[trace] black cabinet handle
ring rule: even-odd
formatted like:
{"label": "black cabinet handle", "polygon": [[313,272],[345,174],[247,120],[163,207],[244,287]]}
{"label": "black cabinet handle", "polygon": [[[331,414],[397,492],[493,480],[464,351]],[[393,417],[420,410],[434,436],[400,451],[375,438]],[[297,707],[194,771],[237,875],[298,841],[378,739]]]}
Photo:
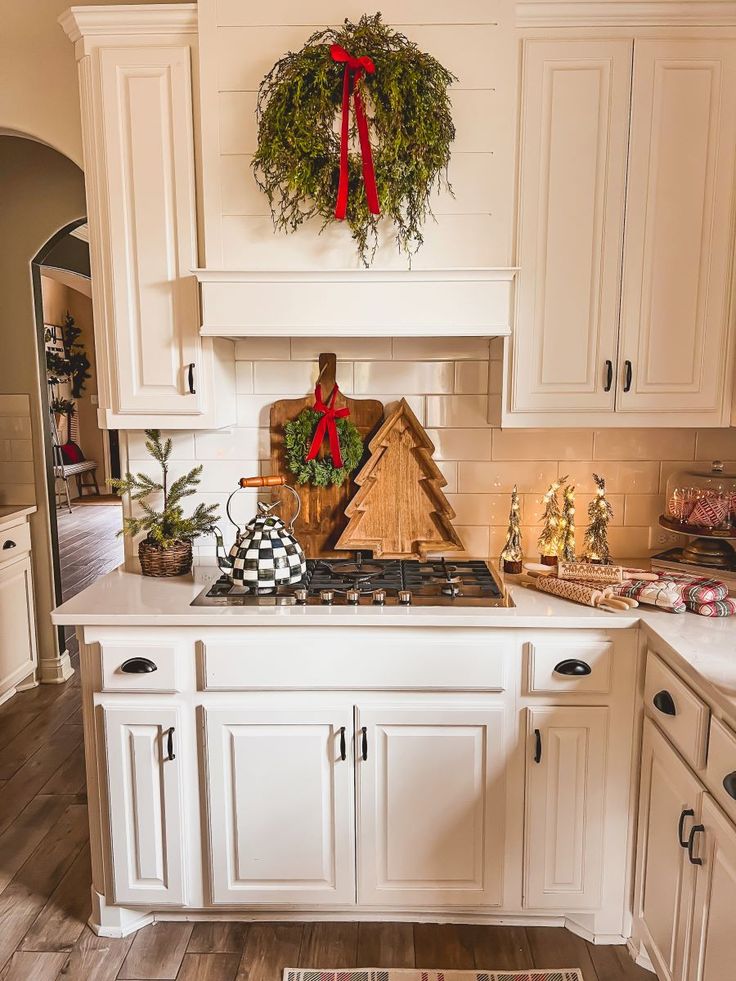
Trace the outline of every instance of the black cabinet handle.
{"label": "black cabinet handle", "polygon": [[17,547],[15,542],[9,539],[4,542],[3,546],[3,550],[8,550]]}
{"label": "black cabinet handle", "polygon": [[608,392],[611,390],[613,378],[613,365],[612,361],[607,359],[605,362],[606,370],[606,382],[604,386],[604,391]]}
{"label": "black cabinet handle", "polygon": [[654,695],[652,700],[654,705],[661,713],[672,716],[677,714],[675,703],[670,693],[666,690],[661,690]]}
{"label": "black cabinet handle", "polygon": [[367,761],[368,756],[367,729],[364,725],[361,729],[362,738],[361,736],[361,756],[363,761]]}
{"label": "black cabinet handle", "polygon": [[736,771],[733,771],[725,776],[723,780],[723,786],[726,792],[736,801]]}
{"label": "black cabinet handle", "polygon": [[174,736],[175,728],[170,726],[167,733],[167,750],[168,760],[171,761],[175,760],[176,758],[174,751]]}
{"label": "black cabinet handle", "polygon": [[632,379],[632,362],[626,359],[625,363],[625,381],[623,391],[628,393],[631,389]]}
{"label": "black cabinet handle", "polygon": [[346,730],[344,726],[340,728],[340,757],[342,761],[346,761]]}
{"label": "black cabinet handle", "polygon": [[188,365],[188,381],[189,393],[193,395],[196,394],[196,390],[194,387],[194,373],[195,363],[193,362]]}
{"label": "black cabinet handle", "polygon": [[586,676],[591,674],[592,670],[591,666],[585,662],[577,659],[566,659],[559,662],[553,669],[555,673],[565,676]]}
{"label": "black cabinet handle", "polygon": [[694,817],[694,810],[690,809],[683,809],[680,816],[678,824],[678,840],[681,847],[686,849],[688,846],[688,841],[683,838],[685,819],[688,817]]}
{"label": "black cabinet handle", "polygon": [[690,832],[687,843],[688,858],[691,864],[702,866],[703,862],[701,858],[697,857],[694,857],[693,852],[695,837],[698,833],[705,831],[704,825],[698,824],[693,826]]}
{"label": "black cabinet handle", "polygon": [[538,728],[534,730],[535,740],[535,750],[534,759],[535,763],[540,764],[542,757],[542,746],[541,733]]}
{"label": "black cabinet handle", "polygon": [[126,660],[121,666],[121,671],[125,673],[136,674],[151,673],[157,670],[156,664],[147,658],[140,657],[137,657]]}

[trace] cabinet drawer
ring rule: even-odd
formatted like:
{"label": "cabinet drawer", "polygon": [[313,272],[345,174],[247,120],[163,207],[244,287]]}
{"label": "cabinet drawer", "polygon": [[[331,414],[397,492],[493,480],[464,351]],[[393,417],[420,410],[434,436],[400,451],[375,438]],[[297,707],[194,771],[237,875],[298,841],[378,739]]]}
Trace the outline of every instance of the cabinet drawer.
{"label": "cabinet drawer", "polygon": [[698,770],[705,766],[705,754],[710,710],[698,696],[672,671],[656,656],[649,652],[647,662],[644,696],[645,709],[648,715],[653,718],[687,760]]}
{"label": "cabinet drawer", "polygon": [[28,523],[23,523],[0,532],[0,564],[9,561],[17,559],[21,554],[29,552],[31,547],[30,529]]}
{"label": "cabinet drawer", "polygon": [[114,645],[102,643],[101,647],[102,661],[102,691],[131,691],[174,692],[179,691],[177,661],[177,648],[170,646],[138,645],[134,644]]}
{"label": "cabinet drawer", "polygon": [[713,718],[710,724],[710,733],[708,747],[708,758],[706,776],[706,784],[726,813],[736,822],[736,735],[718,720]]}
{"label": "cabinet drawer", "polygon": [[581,643],[549,643],[543,641],[527,643],[528,665],[528,690],[530,694],[563,692],[578,693],[605,693],[610,692],[613,645],[610,641],[592,641]]}

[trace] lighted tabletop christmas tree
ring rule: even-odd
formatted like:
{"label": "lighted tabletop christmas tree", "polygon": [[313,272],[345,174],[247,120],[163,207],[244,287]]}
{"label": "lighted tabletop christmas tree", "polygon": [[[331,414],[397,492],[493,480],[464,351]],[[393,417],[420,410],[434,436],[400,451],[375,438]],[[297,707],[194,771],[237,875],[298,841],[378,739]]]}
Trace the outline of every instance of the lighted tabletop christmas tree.
{"label": "lighted tabletop christmas tree", "polygon": [[592,474],[596,485],[596,494],[588,507],[589,524],[585,534],[583,553],[585,559],[591,562],[607,564],[611,561],[607,532],[609,523],[613,516],[613,510],[606,496],[605,479],[596,474]]}
{"label": "lighted tabletop christmas tree", "polygon": [[432,458],[434,446],[404,398],[396,409],[390,414],[368,445],[372,454],[355,479],[359,489],[344,511],[350,520],[336,544],[337,549],[370,550],[376,558],[408,558],[464,548],[451,522],[455,514],[441,489],[447,482]]}
{"label": "lighted tabletop christmas tree", "polygon": [[559,489],[567,477],[563,477],[551,483],[543,498],[544,511],[542,519],[544,523],[538,539],[538,545],[541,557],[541,562],[546,565],[555,565],[560,552],[561,542],[562,518],[558,495]]}
{"label": "lighted tabletop christmas tree", "polygon": [[501,558],[503,565],[503,571],[508,574],[520,574],[522,570],[523,555],[520,525],[520,506],[517,486],[514,485],[511,496],[511,502],[507,535],[505,544],[501,554]]}
{"label": "lighted tabletop christmas tree", "polygon": [[560,546],[559,557],[566,561],[574,561],[576,557],[575,518],[575,486],[568,484],[563,490],[563,503],[561,523]]}

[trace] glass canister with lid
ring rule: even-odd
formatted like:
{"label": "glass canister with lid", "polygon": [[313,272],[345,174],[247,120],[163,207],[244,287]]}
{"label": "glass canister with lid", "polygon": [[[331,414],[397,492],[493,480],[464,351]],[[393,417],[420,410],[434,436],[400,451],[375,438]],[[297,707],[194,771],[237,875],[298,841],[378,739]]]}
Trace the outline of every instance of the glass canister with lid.
{"label": "glass canister with lid", "polygon": [[710,468],[694,466],[673,472],[667,482],[664,518],[669,525],[683,532],[695,535],[709,535],[728,537],[736,535],[736,473],[727,473],[722,461],[714,461]]}

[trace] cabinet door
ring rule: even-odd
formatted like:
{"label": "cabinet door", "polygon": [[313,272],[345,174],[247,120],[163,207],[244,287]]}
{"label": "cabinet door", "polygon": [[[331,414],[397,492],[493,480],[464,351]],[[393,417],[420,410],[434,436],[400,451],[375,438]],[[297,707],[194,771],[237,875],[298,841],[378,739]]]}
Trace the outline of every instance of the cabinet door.
{"label": "cabinet door", "polygon": [[523,70],[517,304],[513,351],[511,412],[552,411],[574,415],[585,411],[612,412],[614,405],[614,385],[609,383],[609,363],[612,381],[616,361],[632,51],[630,40],[525,40]]}
{"label": "cabinet door", "polygon": [[260,710],[247,706],[205,710],[212,887],[212,898],[214,903],[343,904],[355,902],[354,846],[354,798],[352,749],[352,705],[339,703],[314,709]]}
{"label": "cabinet door", "polygon": [[723,814],[710,796],[704,795],[701,821],[704,831],[696,833],[693,851],[695,858],[700,858],[703,864],[698,867],[694,909],[694,923],[688,981],[723,981],[734,976],[734,930],[736,922],[736,829]]}
{"label": "cabinet door", "polygon": [[3,565],[0,569],[0,696],[33,671],[36,663],[36,645],[31,560],[27,554],[23,559]]}
{"label": "cabinet door", "polygon": [[181,730],[180,709],[169,705],[153,704],[144,708],[103,706],[107,759],[110,843],[112,856],[113,902],[125,904],[181,905],[185,903],[184,874],[184,811],[182,803],[181,765],[177,756],[178,734]]}
{"label": "cabinet door", "polygon": [[579,910],[598,908],[601,900],[602,858],[605,813],[604,808],[608,710],[604,707],[554,707],[528,708],[524,894],[524,906],[530,908]]}
{"label": "cabinet door", "polygon": [[702,790],[698,782],[651,720],[644,721],[635,896],[635,915],[640,922],[645,945],[661,979],[676,981],[683,978],[687,936],[689,931],[695,868],[690,862],[678,836],[681,831],[684,841],[700,815]]}
{"label": "cabinet door", "polygon": [[400,703],[358,707],[357,720],[358,811],[358,903],[413,907],[501,905],[505,817],[505,782],[504,707],[497,703],[465,705],[450,699],[410,708]]}
{"label": "cabinet door", "polygon": [[[109,294],[107,340],[111,348],[106,354],[113,374],[113,409],[120,414],[197,414],[203,410],[202,359],[199,335],[197,284],[190,271],[197,267],[194,156],[189,45],[102,47],[98,53],[102,101],[98,120],[106,152],[103,182],[107,221],[99,230],[107,250],[104,264]],[[193,364],[195,395],[189,391],[188,365]]]}
{"label": "cabinet door", "polygon": [[729,301],[733,244],[734,170],[736,151],[736,48],[731,40],[690,39],[682,40],[644,40],[635,42],[631,133],[622,298],[622,323],[617,408],[620,412],[699,413],[684,423],[691,426],[700,421],[722,426],[729,422],[722,415],[729,343]]}

